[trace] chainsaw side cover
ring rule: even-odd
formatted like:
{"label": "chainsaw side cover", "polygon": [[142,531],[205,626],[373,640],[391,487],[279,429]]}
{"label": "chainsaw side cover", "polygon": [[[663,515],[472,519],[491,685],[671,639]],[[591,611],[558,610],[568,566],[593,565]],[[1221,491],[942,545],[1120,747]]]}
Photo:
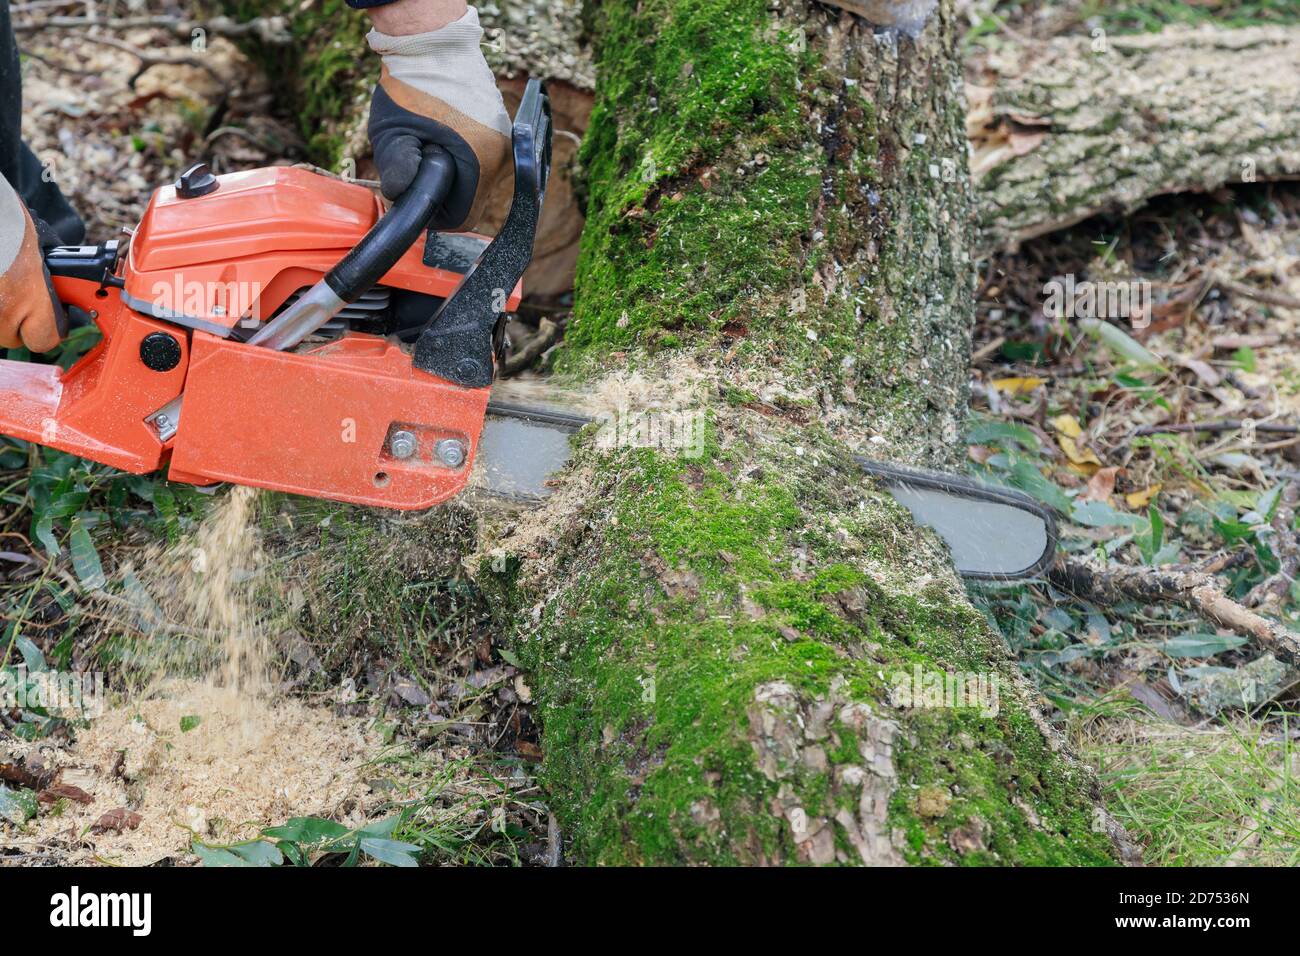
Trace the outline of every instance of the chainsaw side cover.
{"label": "chainsaw side cover", "polygon": [[[200,484],[221,481],[398,510],[421,510],[443,502],[460,492],[468,480],[483,424],[490,389],[465,389],[412,368],[410,356],[382,337],[354,334],[306,353],[286,353],[237,343],[195,332],[180,424],[174,443],[170,478]],[[415,453],[401,460],[389,453],[391,435],[402,430],[416,437]],[[446,439],[463,443],[464,461],[454,468],[440,462],[436,446]]]}

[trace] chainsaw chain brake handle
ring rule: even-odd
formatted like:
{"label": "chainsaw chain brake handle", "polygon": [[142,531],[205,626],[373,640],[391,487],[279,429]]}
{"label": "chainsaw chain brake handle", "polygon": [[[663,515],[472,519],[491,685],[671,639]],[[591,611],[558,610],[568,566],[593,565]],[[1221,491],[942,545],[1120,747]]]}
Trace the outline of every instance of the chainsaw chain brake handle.
{"label": "chainsaw chain brake handle", "polygon": [[490,386],[494,378],[495,333],[505,314],[507,300],[531,262],[551,165],[552,128],[550,103],[540,79],[529,80],[513,125],[514,193],[511,208],[498,234],[468,269],[453,294],[444,301],[420,333],[415,346],[414,367],[469,389]]}
{"label": "chainsaw chain brake handle", "polygon": [[446,199],[456,175],[454,160],[442,147],[428,145],[414,181],[357,245],[314,286],[293,305],[251,337],[247,344],[280,350],[293,348],[328,322],[347,305],[356,302],[392,269],[417,239]]}

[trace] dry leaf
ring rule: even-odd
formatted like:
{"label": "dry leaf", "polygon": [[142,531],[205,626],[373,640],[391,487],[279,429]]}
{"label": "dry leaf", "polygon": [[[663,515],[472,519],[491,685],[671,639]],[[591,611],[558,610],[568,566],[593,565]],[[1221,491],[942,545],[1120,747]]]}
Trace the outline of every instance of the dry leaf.
{"label": "dry leaf", "polygon": [[1108,502],[1114,490],[1116,476],[1121,468],[1114,466],[1098,469],[1088,482],[1087,487],[1082,497],[1086,500]]}
{"label": "dry leaf", "polygon": [[118,808],[104,813],[91,828],[92,832],[101,833],[112,831],[121,833],[130,830],[134,830],[139,827],[143,819],[140,814],[131,811],[125,808]]}
{"label": "dry leaf", "polygon": [[53,804],[62,799],[66,799],[82,804],[87,805],[93,802],[93,797],[82,789],[70,784],[58,783],[38,793],[38,800],[43,804]]}
{"label": "dry leaf", "polygon": [[1076,439],[1082,435],[1083,430],[1079,423],[1070,415],[1064,414],[1051,419],[1051,423],[1055,430],[1062,434],[1067,436],[1072,439]]}
{"label": "dry leaf", "polygon": [[1213,388],[1221,384],[1222,379],[1218,372],[1206,362],[1193,358],[1188,358],[1179,361],[1179,365],[1193,372],[1205,387]]}
{"label": "dry leaf", "polygon": [[1157,483],[1139,491],[1130,493],[1125,495],[1125,500],[1129,507],[1135,509],[1147,507],[1153,498],[1162,490],[1163,483]]}
{"label": "dry leaf", "polygon": [[1071,463],[1081,466],[1087,466],[1091,465],[1100,468],[1103,464],[1094,452],[1086,448],[1080,448],[1076,443],[1075,439],[1065,434],[1059,434],[1058,439],[1058,444]]}
{"label": "dry leaf", "polygon": [[1010,377],[1006,378],[994,379],[991,383],[994,388],[1012,395],[1029,393],[1046,383],[1045,379],[1034,377]]}

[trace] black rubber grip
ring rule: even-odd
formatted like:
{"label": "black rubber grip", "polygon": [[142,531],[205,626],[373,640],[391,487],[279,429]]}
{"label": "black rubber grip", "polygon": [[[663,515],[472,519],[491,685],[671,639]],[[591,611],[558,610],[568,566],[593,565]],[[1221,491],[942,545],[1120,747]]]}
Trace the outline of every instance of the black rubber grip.
{"label": "black rubber grip", "polygon": [[424,158],[413,182],[363,238],[325,277],[325,281],[333,292],[346,302],[353,303],[373,287],[400,259],[414,243],[447,198],[457,173],[452,156],[440,147],[431,145],[424,148]]}

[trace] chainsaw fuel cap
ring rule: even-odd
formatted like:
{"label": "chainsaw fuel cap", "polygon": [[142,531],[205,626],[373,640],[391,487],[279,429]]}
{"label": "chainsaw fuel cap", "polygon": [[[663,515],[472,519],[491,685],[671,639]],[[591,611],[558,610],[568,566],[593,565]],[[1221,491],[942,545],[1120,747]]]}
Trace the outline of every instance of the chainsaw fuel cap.
{"label": "chainsaw fuel cap", "polygon": [[183,172],[175,184],[176,193],[179,198],[186,199],[198,198],[213,192],[219,187],[219,182],[206,163],[201,162],[193,165]]}
{"label": "chainsaw fuel cap", "polygon": [[142,339],[140,346],[140,355],[143,362],[149,369],[158,372],[170,372],[178,366],[182,358],[182,352],[179,342],[172,336],[164,332],[153,332]]}

